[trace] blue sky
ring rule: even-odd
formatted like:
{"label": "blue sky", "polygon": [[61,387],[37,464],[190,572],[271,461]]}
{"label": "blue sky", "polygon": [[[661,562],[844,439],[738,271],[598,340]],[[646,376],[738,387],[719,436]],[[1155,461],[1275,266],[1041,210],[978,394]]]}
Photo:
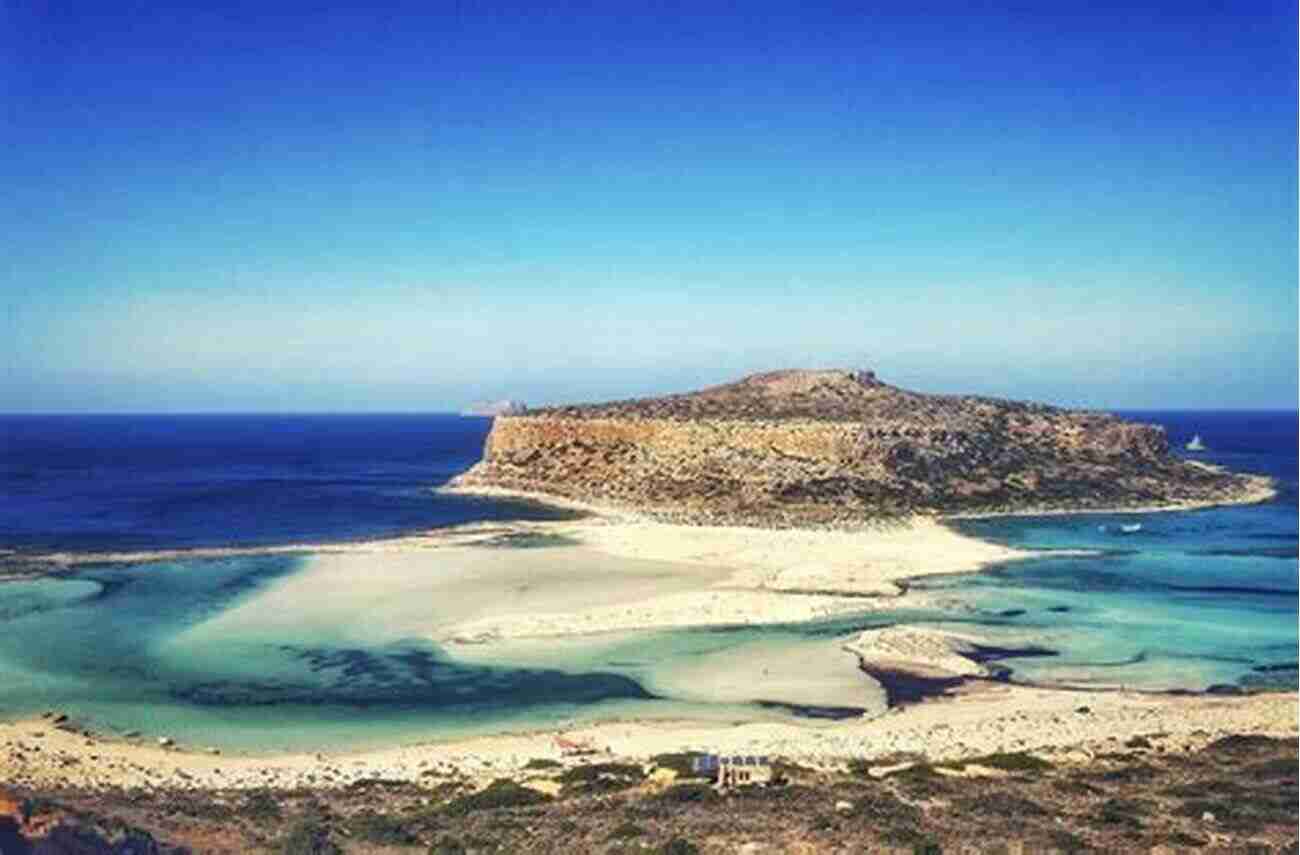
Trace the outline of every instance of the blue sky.
{"label": "blue sky", "polygon": [[0,410],[444,410],[504,395],[536,402],[647,394],[718,382],[753,371],[792,366],[871,366],[887,381],[928,391],[966,391],[1100,407],[1295,407],[1297,398],[1296,13],[1293,2],[672,4],[402,3],[40,4],[19,0],[0,11],[5,260],[0,277],[7,304],[0,331],[12,350],[0,383]]}

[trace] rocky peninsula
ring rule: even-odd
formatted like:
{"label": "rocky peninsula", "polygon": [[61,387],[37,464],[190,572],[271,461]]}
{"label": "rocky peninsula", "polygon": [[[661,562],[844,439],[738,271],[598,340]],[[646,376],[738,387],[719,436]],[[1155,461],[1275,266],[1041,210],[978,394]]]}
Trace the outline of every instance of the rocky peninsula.
{"label": "rocky peninsula", "polygon": [[482,461],[452,484],[457,488],[506,490],[635,511],[664,521],[773,527],[840,526],[898,516],[1015,513],[1117,509],[1178,508],[1259,501],[1273,495],[1268,478],[1238,474],[1172,455],[1163,428],[1127,421],[1110,414],[974,396],[922,394],[886,384],[869,371],[787,370],[753,375],[732,383],[679,395],[596,404],[546,407],[496,418]]}

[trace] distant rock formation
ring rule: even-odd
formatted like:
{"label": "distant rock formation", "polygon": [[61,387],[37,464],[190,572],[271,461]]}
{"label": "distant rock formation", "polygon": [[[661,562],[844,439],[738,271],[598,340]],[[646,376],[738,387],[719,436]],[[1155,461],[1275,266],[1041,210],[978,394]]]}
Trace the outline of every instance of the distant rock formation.
{"label": "distant rock formation", "polygon": [[514,416],[521,415],[527,412],[526,405],[518,401],[506,399],[501,401],[478,403],[474,404],[462,411],[461,415],[494,417],[501,416]]}
{"label": "distant rock formation", "polygon": [[886,385],[871,372],[787,370],[754,375],[733,383],[667,397],[538,409],[496,420],[481,462],[454,482],[462,487],[491,486],[638,510],[666,519],[704,523],[780,525],[840,525],[891,515],[1009,512],[1118,508],[1258,500],[1269,495],[1268,479],[1229,473],[1172,456],[1162,427],[1128,422],[1112,415],[980,397],[921,394]]}

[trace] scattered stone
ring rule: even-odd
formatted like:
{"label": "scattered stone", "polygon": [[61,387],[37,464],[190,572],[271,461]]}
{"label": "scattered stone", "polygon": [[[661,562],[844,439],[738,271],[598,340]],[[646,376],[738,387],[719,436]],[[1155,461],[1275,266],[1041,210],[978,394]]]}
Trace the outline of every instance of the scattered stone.
{"label": "scattered stone", "polygon": [[164,747],[170,747],[174,745],[174,742],[171,738],[163,736],[158,738],[158,742],[159,746]]}
{"label": "scattered stone", "polygon": [[1214,813],[1208,811],[1204,811],[1201,816],[1202,821],[1208,823],[1213,823],[1217,821],[1217,819]]}
{"label": "scattered stone", "polygon": [[838,813],[845,814],[851,813],[854,807],[852,803],[844,800],[840,800],[835,803],[835,809]]}

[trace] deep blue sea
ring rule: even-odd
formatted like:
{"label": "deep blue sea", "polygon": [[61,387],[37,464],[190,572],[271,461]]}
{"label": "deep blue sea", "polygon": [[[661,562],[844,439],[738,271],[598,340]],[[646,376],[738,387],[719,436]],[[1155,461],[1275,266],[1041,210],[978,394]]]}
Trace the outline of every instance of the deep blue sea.
{"label": "deep blue sea", "polygon": [[[1295,686],[1297,651],[1297,414],[1293,412],[1179,412],[1124,413],[1165,426],[1176,449],[1198,432],[1208,448],[1197,459],[1277,478],[1282,493],[1267,504],[1172,513],[1094,514],[967,520],[955,524],[968,533],[1022,547],[1085,549],[1091,554],[1038,558],[971,574],[914,580],[922,607],[830,623],[723,631],[704,628],[647,635],[549,668],[530,663],[475,665],[453,660],[422,638],[340,639],[321,627],[226,639],[195,630],[305,568],[306,556],[271,554],[79,565],[51,577],[0,582],[0,717],[57,707],[107,731],[135,729],[235,748],[300,748],[424,738],[433,732],[540,725],[576,717],[669,710],[701,712],[654,688],[666,667],[782,646],[823,644],[829,636],[900,621],[926,623],[979,635],[1009,649],[1033,648],[1048,655],[1005,659],[1012,679],[1055,684],[1180,689]],[[305,544],[377,538],[474,520],[555,517],[533,505],[440,495],[433,489],[479,459],[490,420],[444,415],[0,416],[0,549],[22,554],[52,551],[135,551],[199,546]]]}
{"label": "deep blue sea", "polygon": [[493,518],[545,518],[557,515],[537,506],[434,494],[431,490],[478,461],[492,420],[486,418],[436,415],[114,415],[0,416],[0,548],[24,550],[119,551],[210,546],[312,543],[390,536],[414,530]]}

